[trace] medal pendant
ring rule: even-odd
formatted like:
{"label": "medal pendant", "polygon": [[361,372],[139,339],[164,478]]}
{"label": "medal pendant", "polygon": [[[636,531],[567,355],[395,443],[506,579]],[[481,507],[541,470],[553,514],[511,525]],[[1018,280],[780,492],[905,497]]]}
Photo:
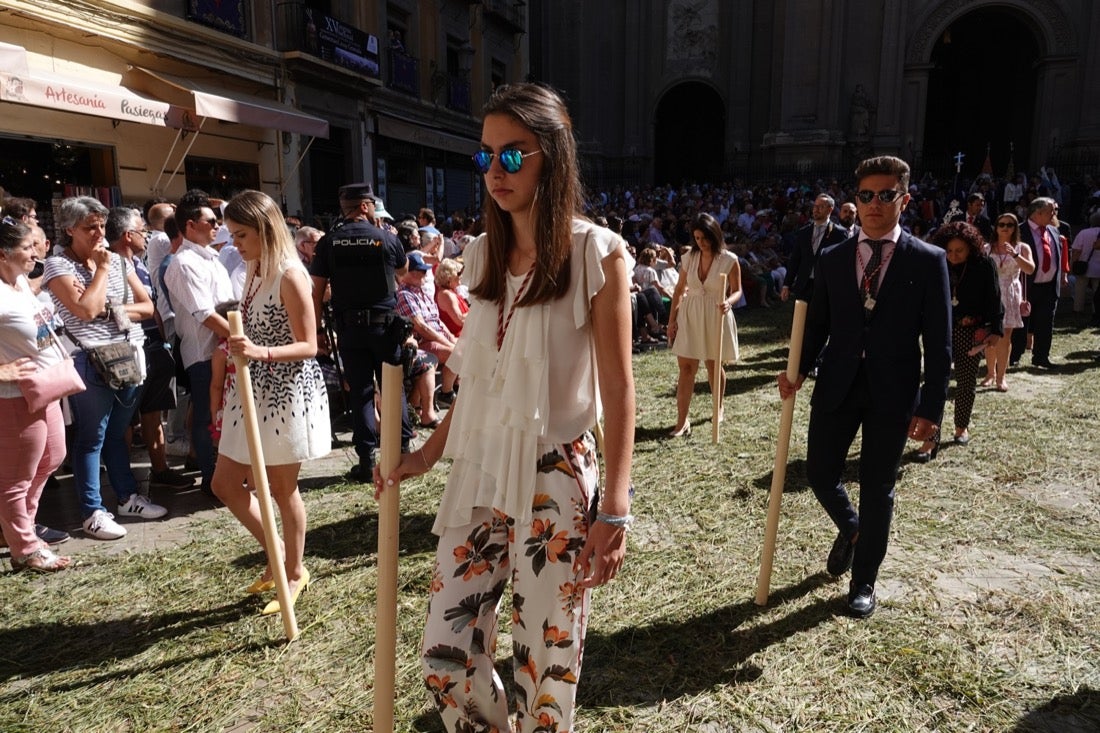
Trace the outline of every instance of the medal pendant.
{"label": "medal pendant", "polygon": [[958,306],[958,299],[953,297],[951,300],[952,307],[953,306]]}
{"label": "medal pendant", "polygon": [[868,296],[864,298],[864,305],[865,309],[869,311],[873,310],[876,304],[876,300],[872,297]]}

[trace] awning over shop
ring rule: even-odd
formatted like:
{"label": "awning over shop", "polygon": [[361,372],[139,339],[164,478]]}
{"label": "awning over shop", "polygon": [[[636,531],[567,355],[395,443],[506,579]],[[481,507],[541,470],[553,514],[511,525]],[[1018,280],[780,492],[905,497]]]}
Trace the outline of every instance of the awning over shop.
{"label": "awning over shop", "polygon": [[252,96],[205,88],[195,81],[131,66],[121,80],[126,87],[140,91],[170,104],[186,108],[199,117],[206,117],[264,128],[328,138],[329,126],[326,120],[307,114],[275,101]]}
{"label": "awning over shop", "polygon": [[104,82],[66,77],[42,70],[29,68],[26,51],[23,47],[0,42],[0,100],[62,111],[86,114],[118,120],[182,129],[195,129],[195,122],[188,108],[158,99],[149,99],[123,87]]}

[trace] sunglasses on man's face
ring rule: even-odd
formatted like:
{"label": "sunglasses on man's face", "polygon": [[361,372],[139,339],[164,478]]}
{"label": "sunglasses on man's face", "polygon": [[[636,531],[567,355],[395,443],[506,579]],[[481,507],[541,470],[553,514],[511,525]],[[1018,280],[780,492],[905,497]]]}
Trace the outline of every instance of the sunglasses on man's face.
{"label": "sunglasses on man's face", "polygon": [[876,192],[869,190],[861,190],[856,193],[856,197],[862,204],[870,204],[876,197],[880,202],[887,203],[891,203],[906,192],[895,189],[887,189]]}
{"label": "sunglasses on man's face", "polygon": [[508,173],[512,174],[516,173],[521,169],[524,158],[538,154],[542,150],[536,150],[525,154],[516,148],[505,148],[498,155],[486,150],[480,150],[471,157],[477,171],[483,175],[489,172],[494,157],[499,157],[501,167]]}

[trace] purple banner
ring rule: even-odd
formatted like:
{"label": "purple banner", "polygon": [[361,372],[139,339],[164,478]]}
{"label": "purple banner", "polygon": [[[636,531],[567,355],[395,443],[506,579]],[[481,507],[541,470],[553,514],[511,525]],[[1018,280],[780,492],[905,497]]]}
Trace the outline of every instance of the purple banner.
{"label": "purple banner", "polygon": [[376,79],[380,78],[379,44],[377,37],[310,8],[304,8],[305,18],[305,31],[304,50],[326,61],[346,68],[357,73]]}
{"label": "purple banner", "polygon": [[246,36],[247,29],[245,0],[187,0],[187,18],[192,21],[242,38]]}

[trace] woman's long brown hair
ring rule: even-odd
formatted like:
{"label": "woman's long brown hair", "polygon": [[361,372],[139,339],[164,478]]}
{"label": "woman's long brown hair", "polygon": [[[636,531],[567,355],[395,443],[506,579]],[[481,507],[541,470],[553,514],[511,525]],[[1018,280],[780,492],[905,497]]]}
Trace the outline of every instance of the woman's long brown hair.
{"label": "woman's long brown hair", "polygon": [[[532,217],[536,247],[536,260],[530,285],[518,305],[525,306],[547,302],[564,296],[570,286],[570,259],[573,217],[583,214],[583,197],[577,163],[576,148],[571,119],[562,98],[550,88],[532,82],[500,86],[483,107],[483,116],[508,115],[536,134],[543,161],[541,176],[532,206]],[[504,302],[509,253],[513,245],[512,216],[500,208],[490,196],[486,196],[483,215],[487,237],[487,266],[470,294],[491,302]]]}

